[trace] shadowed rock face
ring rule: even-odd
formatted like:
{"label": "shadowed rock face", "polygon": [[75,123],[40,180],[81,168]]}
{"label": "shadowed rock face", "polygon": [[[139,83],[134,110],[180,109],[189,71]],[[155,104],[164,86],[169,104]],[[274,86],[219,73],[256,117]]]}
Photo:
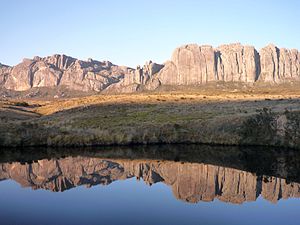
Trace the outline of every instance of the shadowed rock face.
{"label": "shadowed rock face", "polygon": [[199,85],[214,81],[235,82],[254,83],[258,81],[270,83],[278,83],[296,81],[300,81],[300,53],[295,49],[290,50],[283,48],[280,49],[271,44],[261,49],[260,53],[252,46],[244,46],[239,43],[222,45],[217,48],[207,45],[200,46],[196,44],[185,45],[175,49],[172,55],[171,60],[162,65],[149,61],[143,67],[139,66],[135,69],[113,65],[112,63],[106,61],[102,62],[92,60],[84,61],[63,55],[55,55],[43,58],[37,57],[33,59],[24,59],[23,62],[11,68],[0,65],[0,85],[8,89],[18,91],[24,91],[36,87],[47,87],[66,86],[71,90],[86,91],[125,92],[134,92],[140,90],[153,90],[162,85]]}
{"label": "shadowed rock face", "polygon": [[265,175],[257,175],[249,172],[231,168],[200,163],[188,163],[168,161],[109,159],[95,158],[76,156],[78,157],[68,157],[63,159],[39,160],[30,164],[22,164],[18,162],[0,164],[0,180],[8,179],[12,179],[19,183],[24,187],[31,187],[34,189],[44,189],[56,192],[64,191],[77,186],[84,185],[88,187],[100,184],[107,185],[117,180],[121,180],[136,177],[138,180],[142,178],[147,184],[151,185],[158,182],[162,182],[171,187],[175,198],[188,202],[211,201],[217,198],[222,201],[239,204],[248,201],[255,201],[260,194],[267,201],[276,202],[281,198],[300,197],[300,183],[288,182],[284,179]]}

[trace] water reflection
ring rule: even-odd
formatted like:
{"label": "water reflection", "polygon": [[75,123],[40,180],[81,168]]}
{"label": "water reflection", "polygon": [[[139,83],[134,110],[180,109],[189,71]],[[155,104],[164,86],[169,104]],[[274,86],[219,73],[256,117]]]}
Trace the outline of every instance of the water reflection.
{"label": "water reflection", "polygon": [[0,167],[0,180],[13,179],[24,187],[31,187],[35,189],[44,189],[56,192],[61,192],[82,185],[89,187],[100,184],[107,185],[115,181],[128,179],[134,177],[138,180],[143,179],[149,186],[158,182],[163,182],[171,188],[175,197],[186,202],[212,201],[216,198],[224,202],[240,204],[247,201],[255,201],[260,195],[265,199],[274,203],[283,198],[300,197],[300,152],[291,150],[281,149],[222,147],[201,146],[193,145],[178,145],[174,146],[128,147],[120,148],[114,147],[108,148],[72,149],[32,149],[1,151],[0,156],[1,160]]}

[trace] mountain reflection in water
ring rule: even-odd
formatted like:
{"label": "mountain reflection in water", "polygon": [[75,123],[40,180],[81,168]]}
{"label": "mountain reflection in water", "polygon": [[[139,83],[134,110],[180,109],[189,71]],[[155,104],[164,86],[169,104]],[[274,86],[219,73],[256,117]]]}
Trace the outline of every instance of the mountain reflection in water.
{"label": "mountain reflection in water", "polygon": [[149,185],[159,182],[163,182],[171,188],[174,196],[178,199],[188,202],[196,203],[200,201],[212,201],[216,198],[224,202],[240,204],[247,201],[255,201],[260,195],[265,199],[274,203],[283,198],[300,197],[300,153],[292,150],[286,150],[259,148],[218,147],[189,145],[172,145],[168,146],[132,147],[121,147],[78,149],[33,149],[1,151],[0,156],[0,180],[13,179],[24,187],[31,187],[35,189],[44,189],[56,192],[61,192],[84,184],[88,187],[101,184],[106,185],[118,180],[123,180],[134,177],[142,179]]}

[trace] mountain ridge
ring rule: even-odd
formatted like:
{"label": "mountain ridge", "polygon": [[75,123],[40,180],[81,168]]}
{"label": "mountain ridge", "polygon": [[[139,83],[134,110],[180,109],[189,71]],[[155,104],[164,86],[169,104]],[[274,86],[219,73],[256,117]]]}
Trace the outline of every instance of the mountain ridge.
{"label": "mountain ridge", "polygon": [[55,54],[51,56],[41,57],[36,56],[32,59],[25,59],[20,63],[12,67],[0,64],[0,86],[6,90],[21,91],[29,90],[32,88],[65,86],[71,90],[74,90],[86,92],[91,91],[95,92],[114,93],[135,92],[139,90],[154,90],[161,86],[197,85],[204,85],[210,82],[235,82],[251,84],[258,83],[269,83],[273,84],[300,81],[300,52],[295,49],[278,48],[274,44],[270,44],[258,51],[252,45],[243,45],[239,43],[225,44],[215,48],[209,45],[187,44],[179,47],[175,49],[170,59],[163,64],[154,63],[153,61],[146,62],[144,66],[139,66],[135,69],[125,66],[119,66],[107,61],[100,61],[89,59],[87,61],[81,60],[62,54]]}

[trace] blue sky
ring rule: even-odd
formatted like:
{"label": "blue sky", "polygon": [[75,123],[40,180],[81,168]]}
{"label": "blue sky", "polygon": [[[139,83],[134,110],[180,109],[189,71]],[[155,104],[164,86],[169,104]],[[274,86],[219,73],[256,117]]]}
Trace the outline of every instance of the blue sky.
{"label": "blue sky", "polygon": [[25,57],[31,58],[36,55],[43,56],[62,53],[82,59],[91,58],[101,60],[109,60],[116,64],[127,65],[134,67],[150,59],[157,62],[162,63],[170,58],[172,52],[176,47],[188,43],[209,44],[217,46],[223,43],[239,42],[253,45],[259,49],[269,43],[274,43],[280,47],[295,48],[300,49],[300,1],[296,0],[205,0],[154,0],[150,1],[136,0],[87,0],[83,1],[69,0],[1,0],[0,24],[1,28],[0,41],[0,62],[6,64],[13,65],[18,63]]}

